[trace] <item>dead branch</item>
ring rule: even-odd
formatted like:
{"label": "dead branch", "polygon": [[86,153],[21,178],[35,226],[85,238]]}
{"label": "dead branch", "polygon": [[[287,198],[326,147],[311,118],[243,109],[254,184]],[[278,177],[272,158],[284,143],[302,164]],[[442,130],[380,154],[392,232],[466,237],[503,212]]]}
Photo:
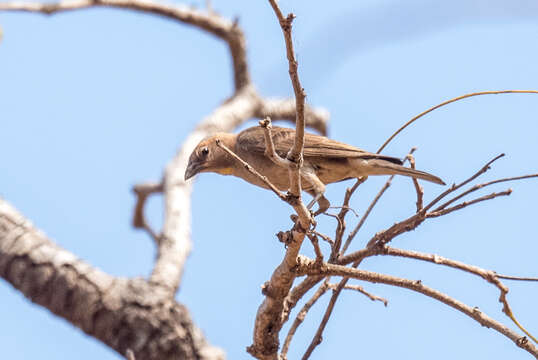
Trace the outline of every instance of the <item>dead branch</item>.
{"label": "dead branch", "polygon": [[6,201],[0,198],[0,276],[26,296],[29,300],[48,309],[56,315],[65,319],[89,335],[98,339],[123,356],[130,348],[139,359],[194,359],[204,354],[205,359],[224,359],[222,351],[209,345],[193,323],[187,309],[168,295],[166,289],[139,278],[128,279],[112,276],[84,262],[71,253],[55,244],[43,233],[36,228]]}
{"label": "dead branch", "polygon": [[137,200],[134,211],[133,216],[132,224],[134,228],[140,228],[145,229],[154,240],[158,243],[160,240],[160,236],[154,232],[154,231],[151,227],[147,222],[144,213],[144,209],[147,198],[152,194],[157,193],[162,193],[163,189],[162,183],[145,183],[133,186],[133,191],[137,196]]}
{"label": "dead branch", "polygon": [[444,209],[449,205],[471,193],[491,185],[504,182],[534,178],[538,177],[538,174],[532,174],[528,175],[499,179],[484,183],[475,185],[466,191],[444,203],[433,210],[432,212],[436,212],[440,210]]}
{"label": "dead branch", "polygon": [[[289,13],[285,19],[276,1],[277,0],[269,0],[270,3],[279,21],[285,39],[286,51],[289,67],[289,73],[295,94],[296,104],[296,126],[295,141],[293,146],[287,156],[287,158],[302,167],[302,162],[304,143],[304,133],[305,129],[304,114],[305,102],[306,94],[300,83],[300,80],[298,74],[298,64],[295,57],[292,38],[292,23],[295,15]],[[297,194],[293,190],[292,193]]]}
{"label": "dead branch", "polygon": [[212,11],[205,11],[179,4],[166,4],[149,0],[68,0],[55,3],[21,2],[14,2],[0,3],[0,11],[16,11],[35,12],[50,15],[61,12],[87,9],[95,7],[110,7],[131,10],[161,16],[194,26],[219,38],[227,43],[231,53],[234,72],[234,82],[236,91],[250,84],[251,80],[249,74],[246,53],[246,44],[243,32],[236,23],[225,18]]}
{"label": "dead branch", "polygon": [[442,210],[429,212],[426,216],[429,218],[442,216],[450,213],[454,211],[459,210],[471,205],[484,201],[493,199],[502,196],[508,196],[513,192],[509,189],[498,193],[493,193],[468,201],[463,202],[452,207],[448,208]]}
{"label": "dead branch", "polygon": [[421,293],[439,301],[463,313],[476,321],[483,326],[493,329],[510,339],[518,346],[538,358],[538,350],[526,337],[522,336],[485,314],[477,308],[473,308],[441,292],[426,286],[419,280],[411,280],[392,276],[333,264],[325,263],[321,266],[315,265],[313,260],[308,261],[304,260],[297,269],[298,275],[310,275],[341,276],[347,278],[352,278],[369,282],[386,284],[404,288]]}
{"label": "dead branch", "polygon": [[[348,284],[344,286],[344,289],[347,289],[356,291],[364,295],[373,301],[379,301],[383,303],[385,307],[388,306],[388,302],[389,301],[384,298],[372,294],[364,290],[364,288],[360,286],[356,285],[350,285]],[[338,286],[338,284],[331,284],[333,283],[329,284],[329,288],[335,290]]]}
{"label": "dead branch", "polygon": [[[416,203],[417,213],[421,211],[423,207],[423,198],[424,192],[422,186],[421,186],[416,178],[412,178],[412,179],[415,189],[417,195],[417,199]],[[411,152],[407,155],[407,159],[409,160],[410,165],[412,169],[415,169],[415,159],[412,153],[415,149],[414,147]]]}
{"label": "dead branch", "polygon": [[269,181],[266,176],[263,176],[250,165],[222,143],[218,138],[216,141],[216,145],[225,151],[244,167],[248,171],[260,179],[282,200],[289,203],[289,199],[276,188],[276,186]]}
{"label": "dead branch", "polygon": [[280,356],[280,359],[284,360],[287,359],[287,353],[292,340],[298,328],[302,323],[311,307],[316,303],[319,298],[321,298],[330,287],[329,280],[331,278],[327,278],[318,288],[314,295],[304,304],[302,308],[297,315],[287,334]]}
{"label": "dead branch", "polygon": [[334,261],[337,257],[340,249],[344,232],[346,228],[345,217],[350,209],[349,204],[351,198],[354,193],[361,184],[366,181],[367,177],[362,177],[357,180],[351,188],[347,188],[345,193],[344,200],[342,204],[341,209],[337,216],[338,224],[335,233],[335,240],[332,249],[330,257],[330,261]]}
{"label": "dead branch", "polygon": [[[162,183],[165,206],[165,215],[162,235],[157,235],[145,221],[143,210],[145,201],[148,195],[143,188],[136,192],[138,197],[133,218],[133,225],[147,230],[157,241],[158,249],[154,268],[149,280],[145,286],[156,287],[171,301],[179,286],[185,262],[191,248],[190,229],[190,196],[192,189],[192,183],[183,181],[183,176],[189,155],[194,147],[202,138],[220,131],[229,132],[251,118],[270,116],[276,120],[295,120],[297,116],[296,108],[291,106],[292,101],[285,99],[265,99],[259,96],[251,83],[247,61],[244,35],[236,22],[227,20],[213,11],[198,10],[180,5],[166,5],[147,0],[74,0],[54,3],[10,2],[0,4],[0,11],[24,11],[51,14],[64,11],[78,10],[101,6],[127,9],[164,16],[199,28],[212,34],[225,41],[229,48],[233,64],[235,92],[202,121],[187,138],[176,155],[167,166]],[[306,107],[301,120],[322,133],[326,132],[328,116],[327,111]],[[293,250],[294,246],[289,246],[291,250],[283,263],[287,266],[295,262],[297,249]],[[291,238],[300,246],[300,235],[303,231],[299,228],[291,231]],[[189,352],[201,358],[211,358],[211,352],[207,352],[207,356],[197,353],[203,347],[199,347]],[[130,347],[138,358],[152,358],[149,356],[140,356],[135,347]],[[152,351],[153,356],[159,356],[160,351]],[[192,339],[199,339],[199,335],[192,335]],[[307,214],[306,208],[301,210],[303,214]],[[163,335],[162,339],[172,338]],[[172,325],[169,329],[177,329]],[[275,275],[279,280],[286,281]],[[280,297],[286,297],[287,292]],[[120,351],[123,355],[126,349]],[[288,268],[285,272],[290,273]]]}

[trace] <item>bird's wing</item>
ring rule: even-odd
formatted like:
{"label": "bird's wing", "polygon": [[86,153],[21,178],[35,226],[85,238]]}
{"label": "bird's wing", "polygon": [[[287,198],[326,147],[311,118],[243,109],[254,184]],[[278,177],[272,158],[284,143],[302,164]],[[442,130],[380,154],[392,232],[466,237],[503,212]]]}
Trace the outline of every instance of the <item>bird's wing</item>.
{"label": "bird's wing", "polygon": [[[323,136],[307,133],[305,133],[304,154],[305,158],[311,157],[332,158],[352,158],[375,159],[383,159],[398,164],[402,164],[401,159],[371,153],[350,145],[329,139]],[[262,127],[251,127],[238,134],[237,140],[237,144],[242,150],[257,153],[263,153],[265,150],[265,141]],[[295,131],[288,128],[272,127],[272,136],[275,150],[280,156],[285,157],[290,149],[293,145],[295,137]]]}

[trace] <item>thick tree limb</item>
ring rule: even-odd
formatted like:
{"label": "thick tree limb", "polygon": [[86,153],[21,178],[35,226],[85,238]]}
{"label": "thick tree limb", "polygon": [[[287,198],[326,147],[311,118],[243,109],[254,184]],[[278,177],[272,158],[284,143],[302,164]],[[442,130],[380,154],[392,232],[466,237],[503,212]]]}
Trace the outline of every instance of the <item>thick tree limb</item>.
{"label": "thick tree limb", "polygon": [[88,334],[100,340],[122,355],[126,354],[127,349],[131,349],[137,359],[225,359],[222,351],[207,344],[199,329],[192,322],[188,311],[184,306],[168,296],[168,292],[141,279],[130,279],[113,277],[89,265],[52,242],[4,200],[0,198],[0,276],[20,291],[30,300],[48,309],[55,314],[67,320]]}
{"label": "thick tree limb", "polygon": [[[164,16],[197,27],[222,39],[228,44],[233,64],[235,91],[233,95],[204,119],[187,138],[176,155],[167,166],[159,191],[163,191],[165,206],[165,217],[162,232],[158,234],[152,230],[146,222],[143,211],[146,198],[152,191],[136,188],[138,199],[133,218],[133,225],[147,230],[157,242],[158,250],[154,268],[148,283],[141,280],[121,280],[129,284],[138,284],[139,297],[159,295],[154,299],[160,299],[160,306],[169,303],[171,309],[179,313],[188,315],[185,309],[173,302],[173,296],[178,289],[186,259],[191,249],[190,228],[191,217],[190,202],[192,183],[184,181],[183,176],[190,152],[201,139],[219,131],[229,132],[249,119],[269,116],[276,120],[295,120],[297,116],[293,100],[262,99],[252,86],[247,66],[245,40],[241,30],[236,23],[223,18],[212,11],[205,12],[179,5],[167,5],[147,0],[74,0],[55,3],[36,3],[10,2],[0,4],[0,11],[19,11],[38,12],[46,14],[101,6],[127,9]],[[222,353],[213,351],[211,347],[203,343],[203,339],[196,329],[188,338],[196,339],[196,348],[186,355],[178,355],[177,350],[153,349],[152,355],[163,359],[162,353],[177,358],[188,358],[192,354],[199,358],[218,358]],[[318,109],[311,109],[307,105],[304,118],[307,125],[325,134],[327,128],[328,112]],[[289,269],[294,261],[304,234],[298,229],[291,232],[293,240],[298,246],[290,246],[289,256],[285,257],[281,268],[287,268],[286,273],[291,274]],[[151,337],[157,337],[169,347],[178,346],[175,342],[181,340],[152,329]],[[137,346],[128,343],[114,348],[124,355],[127,349],[131,349],[138,359],[151,359],[143,353],[140,357]],[[139,325],[123,320],[124,332],[138,331],[129,327]],[[164,316],[168,313],[144,303],[142,307],[148,306],[147,311],[162,311],[158,313]],[[25,283],[11,282],[24,293]],[[89,333],[109,344],[114,340]],[[182,330],[179,326],[172,324],[164,330]],[[194,329],[187,316],[181,315],[187,325]],[[279,278],[278,268],[274,275],[286,283],[286,276]],[[308,214],[305,208],[302,214]],[[6,255],[0,251],[0,257]],[[116,321],[114,316],[109,321]]]}

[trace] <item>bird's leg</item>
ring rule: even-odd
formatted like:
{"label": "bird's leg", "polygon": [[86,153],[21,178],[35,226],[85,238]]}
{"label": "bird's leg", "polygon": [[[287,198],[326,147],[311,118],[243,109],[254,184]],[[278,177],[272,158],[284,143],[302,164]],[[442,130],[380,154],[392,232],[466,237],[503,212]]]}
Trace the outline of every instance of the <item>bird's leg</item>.
{"label": "bird's leg", "polygon": [[314,217],[324,212],[330,207],[330,203],[327,198],[324,197],[325,188],[325,184],[320,180],[314,172],[308,169],[305,168],[301,169],[301,174],[305,181],[312,185],[312,189],[307,192],[313,196],[312,201],[308,204],[307,208],[310,210],[317,201],[319,206],[318,210],[314,213]]}

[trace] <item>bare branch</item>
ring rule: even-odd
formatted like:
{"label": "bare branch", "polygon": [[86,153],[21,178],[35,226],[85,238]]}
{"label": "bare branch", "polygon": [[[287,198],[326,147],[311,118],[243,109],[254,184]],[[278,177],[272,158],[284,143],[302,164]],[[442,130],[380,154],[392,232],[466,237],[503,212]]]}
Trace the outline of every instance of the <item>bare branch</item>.
{"label": "bare branch", "polygon": [[502,153],[486,163],[483,167],[470,177],[458,184],[453,184],[450,188],[446,190],[429,203],[425,207],[422,212],[426,212],[438,202],[449,194],[455,191],[469,183],[486,172],[490,169],[490,165],[499,159],[506,155]]}
{"label": "bare branch", "polygon": [[449,205],[469,194],[473,192],[488,186],[495,184],[504,182],[513,181],[538,177],[538,174],[527,175],[500,179],[499,179],[484,183],[475,185],[468,190],[462,193],[448,201],[439,206],[431,212],[436,212],[445,208]]}
{"label": "bare branch", "polygon": [[[364,288],[358,285],[352,285],[346,284],[343,289],[347,289],[356,291],[368,297],[370,300],[375,301],[379,301],[383,303],[385,307],[388,306],[388,302],[389,301],[384,298],[374,295],[364,290]],[[329,288],[334,290],[338,288],[338,284],[329,284]]]}
{"label": "bare branch", "polygon": [[[449,189],[443,192],[424,207],[421,211],[406,219],[395,224],[389,228],[378,233],[370,239],[366,247],[382,246],[388,243],[395,237],[405,232],[411,231],[420,225],[428,216],[427,211],[443,198],[470,182],[487,171],[492,163],[498,159],[504,156],[504,154],[500,154],[491,160],[478,171],[470,177],[461,183],[452,185]],[[354,254],[349,257],[352,258]]]}
{"label": "bare branch", "polygon": [[334,245],[331,252],[330,261],[334,261],[339,253],[342,241],[343,235],[345,231],[346,227],[345,221],[345,217],[350,209],[349,204],[351,198],[354,193],[361,184],[366,181],[367,177],[362,177],[357,179],[353,186],[351,188],[347,188],[345,194],[343,203],[340,211],[337,216],[338,224],[335,233],[335,240]]}
{"label": "bare branch", "polygon": [[190,228],[191,224],[190,196],[192,189],[192,181],[185,182],[184,175],[190,154],[197,144],[204,138],[219,131],[226,132],[231,131],[244,122],[251,118],[257,105],[257,96],[252,88],[248,87],[240,91],[220,106],[211,114],[205,118],[187,138],[176,155],[167,166],[163,180],[165,205],[165,216],[162,234],[159,244],[157,257],[150,281],[169,288],[172,295],[177,291],[183,271],[184,265],[191,248]]}
{"label": "bare branch", "polygon": [[342,276],[346,278],[353,278],[374,283],[381,283],[409,289],[418,292],[435,299],[465,314],[485,327],[492,328],[505,336],[511,340],[518,346],[538,358],[538,350],[526,337],[522,336],[485,314],[477,308],[473,308],[445,294],[426,286],[419,280],[415,281],[383,274],[366,271],[333,264],[324,263],[322,267],[315,265],[311,259],[310,262],[303,261],[297,269],[298,275],[313,275],[336,276]]}
{"label": "bare branch", "polygon": [[312,232],[308,232],[307,235],[308,237],[311,241],[312,245],[313,245],[316,256],[316,261],[320,263],[323,262],[323,255],[319,246],[319,242],[317,236]]}
{"label": "bare branch", "polygon": [[351,242],[365,222],[372,210],[386,190],[389,188],[394,177],[392,174],[385,183],[376,196],[370,204],[363,216],[359,222],[353,230],[348,236],[340,254],[342,256],[348,248]]}
{"label": "bare branch", "polygon": [[244,167],[248,171],[257,177],[265,183],[280,199],[286,202],[289,202],[288,198],[279,191],[274,184],[271,183],[267,178],[267,177],[262,175],[258,172],[250,165],[242,159],[236,154],[222,143],[219,138],[216,141],[216,145],[225,151]]}
{"label": "bare branch", "polygon": [[518,94],[525,93],[534,94],[538,93],[538,90],[501,90],[499,91],[485,91],[472,93],[463,95],[443,102],[428,109],[414,117],[406,123],[390,136],[380,148],[378,149],[377,153],[380,153],[388,144],[391,141],[402,131],[417,120],[427,114],[439,108],[451,103],[467,98],[475,96],[495,94],[520,93]]}
{"label": "bare branch", "polygon": [[471,205],[484,201],[496,198],[502,196],[509,196],[512,192],[511,188],[507,190],[497,193],[493,193],[468,201],[463,202],[452,207],[437,211],[434,211],[427,214],[426,217],[430,218],[442,216],[450,213],[454,211],[459,210]]}
{"label": "bare branch", "polygon": [[162,183],[145,183],[133,186],[133,191],[137,196],[137,200],[134,211],[133,216],[132,224],[134,228],[140,228],[146,230],[150,235],[157,243],[160,241],[160,237],[151,227],[147,222],[144,213],[144,209],[146,201],[149,195],[156,193],[162,193],[163,189]]}
{"label": "bare branch", "polygon": [[284,307],[282,315],[282,324],[288,321],[290,313],[300,299],[317,284],[325,277],[322,276],[308,276],[303,280],[290,291],[286,298],[284,302]]}
{"label": "bare branch", "polygon": [[517,281],[524,281],[537,282],[538,280],[538,278],[536,277],[523,277],[506,275],[495,273],[497,278],[503,279]]}
{"label": "bare branch", "polygon": [[265,146],[266,148],[264,154],[267,157],[274,163],[279,166],[285,168],[290,168],[294,166],[294,163],[287,159],[281,157],[276,153],[274,144],[272,136],[272,126],[270,117],[267,117],[259,121],[259,125],[261,126],[264,131]]}
{"label": "bare branch", "polygon": [[289,73],[295,94],[296,104],[296,133],[294,145],[288,154],[287,158],[302,167],[303,150],[304,146],[304,131],[305,127],[304,118],[304,111],[306,94],[300,83],[297,68],[298,70],[298,64],[295,57],[292,38],[292,23],[295,16],[290,13],[285,19],[275,0],[269,0],[270,3],[278,19],[283,32],[286,46],[286,52],[289,65]]}
{"label": "bare branch", "polygon": [[290,344],[298,328],[302,323],[311,307],[316,303],[319,298],[324,295],[329,288],[328,277],[318,288],[314,295],[307,301],[297,315],[287,334],[281,353],[280,358],[282,359],[286,359]]}
{"label": "bare branch", "polygon": [[246,54],[246,42],[243,33],[236,23],[225,18],[212,11],[203,11],[178,4],[165,4],[148,0],[65,0],[54,3],[22,2],[18,1],[14,2],[0,3],[0,11],[19,11],[43,13],[48,15],[66,11],[80,10],[95,7],[109,7],[127,9],[162,16],[197,27],[223,40],[227,43],[230,50],[233,64],[235,89],[238,91],[251,83]]}
{"label": "bare branch", "polygon": [[[413,183],[416,191],[417,197],[416,205],[417,211],[417,213],[421,211],[423,207],[423,198],[424,192],[422,186],[421,186],[416,178],[412,178]],[[415,148],[413,148],[411,152],[411,153],[407,155],[407,159],[408,159],[412,169],[415,169],[415,159],[412,153],[413,152]]]}
{"label": "bare branch", "polygon": [[493,271],[483,269],[474,265],[471,265],[454,260],[445,258],[434,254],[427,254],[414,251],[385,247],[383,251],[379,254],[411,258],[443,265],[461,270],[481,277],[498,288],[500,292],[499,300],[503,305],[503,311],[523,332],[537,343],[538,342],[518,321],[515,317],[507,300],[508,288],[499,280],[499,276]]}
{"label": "bare branch", "polygon": [[200,331],[194,325],[186,308],[174,300],[165,289],[139,278],[131,279],[113,277],[79,259],[74,255],[55,244],[43,233],[37,229],[10,205],[0,197],[0,276],[20,291],[30,300],[48,309],[56,315],[65,319],[89,335],[99,340],[123,356],[129,347],[139,359],[157,360],[188,359],[201,358],[202,353],[206,354],[205,359],[224,359],[222,351],[207,344]]}
{"label": "bare branch", "polygon": [[[266,98],[261,101],[259,108],[255,115],[256,118],[262,119],[269,116],[273,121],[282,120],[286,120],[295,123],[296,119],[296,103],[295,99],[284,99]],[[305,104],[305,124],[306,126],[316,130],[323,135],[327,135],[327,126],[329,119],[329,115],[328,111],[322,108],[313,108]]]}

